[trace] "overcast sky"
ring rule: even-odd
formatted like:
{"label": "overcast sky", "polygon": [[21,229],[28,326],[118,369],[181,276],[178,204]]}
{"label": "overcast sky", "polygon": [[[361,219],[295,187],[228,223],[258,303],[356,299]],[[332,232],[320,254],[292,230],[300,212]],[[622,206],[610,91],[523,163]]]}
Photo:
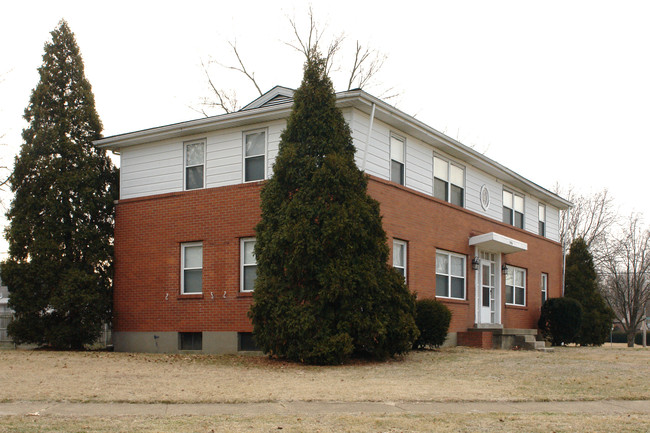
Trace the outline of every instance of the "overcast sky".
{"label": "overcast sky", "polygon": [[[390,87],[401,94],[390,102],[427,124],[468,145],[549,190],[557,183],[586,193],[609,189],[624,215],[634,210],[650,216],[650,200],[642,188],[647,184],[650,106],[650,1],[438,1],[363,2],[331,1],[312,3],[316,18],[327,25],[328,34],[344,32],[347,38],[338,64],[345,70],[356,39],[382,51],[388,57],[375,85],[365,89],[378,97]],[[0,165],[11,165],[21,142],[22,113],[39,78],[37,70],[42,60],[43,46],[62,17],[76,34],[106,136],[202,117],[196,111],[202,98],[210,95],[200,64],[213,59],[229,65],[235,62],[227,42],[235,40],[248,69],[255,73],[263,92],[276,85],[298,87],[302,74],[302,57],[283,42],[293,40],[287,17],[295,17],[298,23],[307,26],[305,2],[279,1],[203,2],[187,0],[182,2],[110,1],[26,1],[5,3],[0,18],[0,131],[2,138]],[[235,89],[242,106],[257,96],[255,89],[238,75],[212,64],[211,73],[217,86]],[[342,70],[334,75],[337,90],[345,90]],[[0,253],[7,250],[5,241],[0,244]]]}

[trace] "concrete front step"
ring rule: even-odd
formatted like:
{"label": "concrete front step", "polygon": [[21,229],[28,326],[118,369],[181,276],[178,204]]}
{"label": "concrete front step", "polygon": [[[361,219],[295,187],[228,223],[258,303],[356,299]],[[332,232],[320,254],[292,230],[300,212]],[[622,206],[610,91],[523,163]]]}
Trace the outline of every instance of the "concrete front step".
{"label": "concrete front step", "polygon": [[526,350],[548,351],[545,342],[538,340],[538,333],[537,329],[526,329],[504,328],[496,327],[491,329],[484,327],[479,328],[470,328],[467,332],[458,332],[458,345],[475,347],[501,349],[510,350],[508,349],[519,348]]}

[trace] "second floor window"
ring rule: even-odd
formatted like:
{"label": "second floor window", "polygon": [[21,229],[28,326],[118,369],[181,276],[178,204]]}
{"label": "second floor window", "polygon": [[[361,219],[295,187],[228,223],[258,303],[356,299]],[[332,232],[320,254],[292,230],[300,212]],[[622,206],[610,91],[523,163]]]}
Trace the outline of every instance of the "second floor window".
{"label": "second floor window", "polygon": [[464,195],[465,177],[463,168],[434,155],[434,196],[439,199],[443,200],[462,207],[464,204]]}
{"label": "second floor window", "polygon": [[204,184],[204,177],[205,143],[204,141],[185,143],[185,190],[189,190],[203,188]]}
{"label": "second floor window", "polygon": [[405,155],[405,139],[392,135],[390,137],[390,154],[391,158],[390,175],[391,181],[404,186],[404,181],[405,171],[404,167]]}
{"label": "second floor window", "polygon": [[266,143],[266,132],[264,131],[248,132],[244,134],[244,150],[245,154],[244,159],[244,181],[246,182],[262,180],[265,178],[265,165]]}
{"label": "second floor window", "polygon": [[538,206],[539,229],[539,233],[537,233],[541,236],[546,236],[546,206],[540,203]]}
{"label": "second floor window", "polygon": [[505,190],[503,192],[503,222],[522,229],[524,228],[524,197]]}

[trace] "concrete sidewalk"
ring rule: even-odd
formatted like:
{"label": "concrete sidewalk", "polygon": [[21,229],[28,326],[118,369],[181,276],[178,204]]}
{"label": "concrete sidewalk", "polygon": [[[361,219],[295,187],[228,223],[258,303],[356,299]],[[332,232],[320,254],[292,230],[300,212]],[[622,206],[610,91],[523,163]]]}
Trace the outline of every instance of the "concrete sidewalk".
{"label": "concrete sidewalk", "polygon": [[189,415],[207,416],[216,415],[225,415],[292,414],[327,414],[374,413],[434,414],[457,413],[532,413],[536,412],[557,413],[618,414],[638,413],[650,415],[650,400],[606,400],[601,401],[531,402],[306,402],[298,401],[259,403],[157,404],[133,403],[80,403],[58,402],[36,402],[32,401],[0,403],[0,416],[16,415],[47,416],[91,416],[95,417],[120,416],[144,416],[165,417]]}

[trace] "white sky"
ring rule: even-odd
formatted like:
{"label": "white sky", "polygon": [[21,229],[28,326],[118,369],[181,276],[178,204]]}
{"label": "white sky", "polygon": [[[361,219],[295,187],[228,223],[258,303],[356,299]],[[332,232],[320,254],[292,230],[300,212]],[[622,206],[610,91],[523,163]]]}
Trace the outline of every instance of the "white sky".
{"label": "white sky", "polygon": [[[650,101],[650,2],[641,1],[399,1],[344,1],[312,2],[316,19],[327,24],[330,33],[346,32],[348,53],[357,39],[378,49],[388,56],[379,78],[380,84],[365,89],[376,96],[392,86],[402,93],[392,104],[550,190],[556,182],[588,194],[608,187],[624,215],[634,210],[650,216],[650,199],[641,191],[648,173]],[[75,34],[85,62],[86,75],[92,85],[105,136],[202,117],[192,110],[209,92],[200,67],[200,60],[214,58],[231,65],[234,60],[226,41],[235,39],[248,69],[255,72],[263,92],[277,84],[296,88],[302,76],[302,58],[283,43],[293,38],[286,16],[295,16],[299,23],[306,24],[306,3],[298,1],[221,1],[147,2],[134,0],[105,2],[79,1],[36,1],[6,2],[0,17],[0,119],[1,165],[11,165],[22,141],[20,133],[26,125],[21,116],[38,79],[44,44],[61,18],[65,18]],[[211,73],[218,86],[235,89],[242,105],[257,97],[254,88],[238,76],[214,65]],[[0,254],[8,247],[0,241]],[[11,200],[4,195],[5,209]],[[340,79],[336,90],[344,90]]]}

